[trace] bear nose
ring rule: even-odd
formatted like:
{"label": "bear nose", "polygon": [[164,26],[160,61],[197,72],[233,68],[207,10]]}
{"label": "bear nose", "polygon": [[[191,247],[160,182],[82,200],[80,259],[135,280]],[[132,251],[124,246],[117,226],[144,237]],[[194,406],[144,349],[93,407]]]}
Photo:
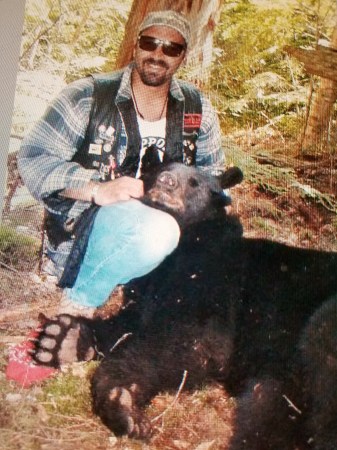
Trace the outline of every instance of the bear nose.
{"label": "bear nose", "polygon": [[174,189],[177,185],[177,177],[173,174],[169,172],[163,172],[158,179],[159,184],[160,184],[167,187],[171,189]]}

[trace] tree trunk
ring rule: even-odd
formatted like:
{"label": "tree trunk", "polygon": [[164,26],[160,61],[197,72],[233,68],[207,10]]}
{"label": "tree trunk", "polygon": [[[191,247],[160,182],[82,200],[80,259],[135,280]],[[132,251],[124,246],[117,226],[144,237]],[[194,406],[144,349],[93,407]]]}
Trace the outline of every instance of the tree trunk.
{"label": "tree trunk", "polygon": [[[311,105],[307,122],[304,131],[301,146],[302,154],[313,157],[317,157],[325,153],[329,152],[329,131],[331,118],[335,101],[337,100],[337,81],[325,78],[321,78],[320,86],[313,98],[313,101]],[[333,49],[337,50],[337,23],[333,32],[330,47]]]}
{"label": "tree trunk", "polygon": [[221,0],[140,0],[134,0],[131,9],[128,20],[126,24],[124,38],[122,42],[116,64],[116,68],[121,68],[128,64],[133,58],[133,51],[137,36],[137,31],[141,22],[148,13],[152,11],[171,9],[185,14],[190,19],[192,32],[188,62],[197,67],[197,73],[195,73],[195,79],[200,81],[205,79],[211,62],[213,43],[212,38],[214,29],[220,14],[221,4]]}

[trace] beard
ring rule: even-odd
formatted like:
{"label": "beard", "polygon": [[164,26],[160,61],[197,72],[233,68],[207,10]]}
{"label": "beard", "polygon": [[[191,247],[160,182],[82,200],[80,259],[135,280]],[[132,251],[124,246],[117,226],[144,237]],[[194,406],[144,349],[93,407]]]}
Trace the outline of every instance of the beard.
{"label": "beard", "polygon": [[[169,68],[165,61],[159,60],[152,58],[148,58],[139,63],[136,63],[136,68],[141,80],[145,85],[150,86],[160,86],[164,84],[171,79],[171,75],[166,72],[170,69]],[[158,67],[152,67],[156,65]],[[166,70],[160,70],[164,68]]]}

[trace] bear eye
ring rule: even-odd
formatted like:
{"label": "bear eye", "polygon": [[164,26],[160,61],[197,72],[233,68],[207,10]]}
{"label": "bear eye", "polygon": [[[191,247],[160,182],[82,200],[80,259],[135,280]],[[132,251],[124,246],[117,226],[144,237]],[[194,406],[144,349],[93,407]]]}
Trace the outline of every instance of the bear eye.
{"label": "bear eye", "polygon": [[197,179],[193,177],[192,177],[190,178],[189,178],[188,182],[191,187],[195,187],[199,186],[199,183]]}

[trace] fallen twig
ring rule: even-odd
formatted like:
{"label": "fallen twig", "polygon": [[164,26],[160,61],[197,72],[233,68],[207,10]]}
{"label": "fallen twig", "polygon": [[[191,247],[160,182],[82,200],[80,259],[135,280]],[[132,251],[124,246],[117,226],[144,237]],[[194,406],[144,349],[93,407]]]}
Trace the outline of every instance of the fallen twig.
{"label": "fallen twig", "polygon": [[169,410],[173,407],[178,400],[182,390],[185,384],[187,378],[188,372],[187,370],[184,370],[183,376],[177,392],[175,397],[170,405],[160,414],[151,420],[152,423],[157,421],[164,416],[167,412]]}
{"label": "fallen twig", "polygon": [[0,262],[0,266],[4,267],[6,269],[18,274],[19,272],[19,271],[10,266],[5,263],[1,261]]}
{"label": "fallen twig", "polygon": [[132,335],[131,331],[130,333],[126,333],[122,335],[110,349],[109,351],[110,353],[114,351],[115,348],[123,342],[130,336],[132,336]]}
{"label": "fallen twig", "polygon": [[297,408],[295,404],[285,395],[283,395],[283,397],[287,402],[289,406],[293,409],[299,414],[301,415],[302,414],[301,410]]}

